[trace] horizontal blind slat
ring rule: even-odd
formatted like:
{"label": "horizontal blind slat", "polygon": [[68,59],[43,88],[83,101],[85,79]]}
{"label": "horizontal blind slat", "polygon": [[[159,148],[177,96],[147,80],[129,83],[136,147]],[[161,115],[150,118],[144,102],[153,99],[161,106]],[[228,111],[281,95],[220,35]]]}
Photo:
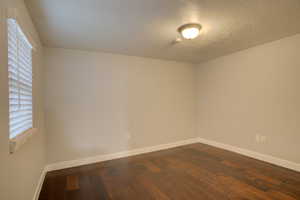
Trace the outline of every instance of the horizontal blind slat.
{"label": "horizontal blind slat", "polygon": [[14,131],[18,129],[22,128],[22,126],[26,125],[31,123],[33,121],[30,119],[26,120],[24,120],[16,124],[10,126],[12,131]]}
{"label": "horizontal blind slat", "polygon": [[17,81],[13,79],[9,79],[9,86],[11,87],[18,88],[18,89],[26,91],[31,93],[32,91],[32,86],[30,85],[25,84],[21,82]]}
{"label": "horizontal blind slat", "polygon": [[[12,101],[18,102],[18,100],[20,104],[27,104],[32,105],[32,100],[30,99],[21,98],[17,97],[9,97],[9,100]],[[10,103],[10,105],[15,105],[11,103]]]}
{"label": "horizontal blind slat", "polygon": [[32,106],[32,103],[25,103],[25,102],[21,104],[14,103],[10,103],[10,107],[12,107],[13,108],[19,106],[17,107],[21,107]]}
{"label": "horizontal blind slat", "polygon": [[27,111],[24,111],[10,112],[10,118],[16,118],[30,114],[32,115],[32,114],[31,110]]}
{"label": "horizontal blind slat", "polygon": [[14,88],[10,88],[9,94],[12,95],[28,96],[32,97],[32,93],[27,92],[23,90],[19,91],[18,90],[14,90]]}
{"label": "horizontal blind slat", "polygon": [[16,66],[13,66],[9,67],[9,72],[10,72],[12,73],[8,75],[18,77],[18,74],[20,74],[20,75],[29,79],[32,80],[32,72],[27,70],[25,70],[20,67],[19,68]]}
{"label": "horizontal blind slat", "polygon": [[9,111],[10,115],[12,115],[16,114],[16,115],[22,112],[25,112],[23,113],[28,112],[32,112],[32,109],[19,109],[15,111],[10,111],[12,110]]}
{"label": "horizontal blind slat", "polygon": [[[27,81],[31,83],[32,83],[32,77],[31,77],[28,75],[21,73],[19,73],[19,76],[26,81]],[[9,78],[16,79],[17,79],[18,75],[15,71],[9,71]]]}
{"label": "horizontal blind slat", "polygon": [[27,115],[25,116],[24,116],[16,118],[10,118],[10,126],[13,127],[18,126],[23,123],[27,121],[31,121],[32,115]]}
{"label": "horizontal blind slat", "polygon": [[19,80],[18,77],[15,75],[11,73],[13,72],[9,72],[9,80],[10,80],[26,84],[27,85],[32,86],[32,80],[30,78],[26,77],[20,73],[19,76]]}

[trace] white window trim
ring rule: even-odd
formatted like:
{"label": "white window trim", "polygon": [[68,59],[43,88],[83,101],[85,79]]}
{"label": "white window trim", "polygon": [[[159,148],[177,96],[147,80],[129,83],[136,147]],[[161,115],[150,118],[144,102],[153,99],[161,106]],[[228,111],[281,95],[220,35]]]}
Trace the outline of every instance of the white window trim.
{"label": "white window trim", "polygon": [[[36,49],[36,44],[32,38],[31,36],[24,28],[22,19],[18,17],[18,9],[14,8],[10,9],[7,9],[7,11],[6,20],[10,18],[12,18],[16,20],[21,28],[23,32],[32,46],[32,85],[32,101],[33,108],[32,106],[33,124],[33,128],[27,130],[13,138],[9,138],[9,152],[12,154],[18,151],[20,148],[22,146],[37,132],[35,116],[35,94],[34,87],[35,89],[34,82],[34,61],[33,63],[34,52]],[[8,43],[7,30],[7,26],[5,22],[5,28],[6,44]],[[7,50],[8,52],[8,48],[6,48]]]}
{"label": "white window trim", "polygon": [[11,154],[16,152],[16,151],[20,149],[21,146],[27,142],[29,138],[31,138],[33,134],[37,131],[37,128],[32,128],[25,131],[21,134],[20,134],[15,137],[10,139],[9,146],[9,150]]}

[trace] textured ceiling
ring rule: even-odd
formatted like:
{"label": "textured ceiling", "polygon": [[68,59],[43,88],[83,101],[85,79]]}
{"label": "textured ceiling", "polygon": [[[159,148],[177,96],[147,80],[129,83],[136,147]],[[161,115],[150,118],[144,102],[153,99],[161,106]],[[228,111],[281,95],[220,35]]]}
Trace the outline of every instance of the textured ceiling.
{"label": "textured ceiling", "polygon": [[[300,33],[300,0],[25,0],[45,46],[89,50],[96,50],[106,52],[181,61],[186,61],[195,63],[214,58],[280,38]],[[195,40],[173,44],[174,39],[179,35],[176,31],[179,26],[191,22],[202,23],[203,29],[201,36]]]}

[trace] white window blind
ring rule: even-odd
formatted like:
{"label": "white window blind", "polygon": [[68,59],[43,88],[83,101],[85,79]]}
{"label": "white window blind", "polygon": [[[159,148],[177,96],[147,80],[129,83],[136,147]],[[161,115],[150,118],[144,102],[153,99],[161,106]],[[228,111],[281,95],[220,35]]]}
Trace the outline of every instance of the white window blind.
{"label": "white window blind", "polygon": [[7,19],[8,45],[8,61],[9,83],[9,119],[10,139],[15,137],[34,127],[33,126],[32,84],[32,46],[29,42],[15,19]]}

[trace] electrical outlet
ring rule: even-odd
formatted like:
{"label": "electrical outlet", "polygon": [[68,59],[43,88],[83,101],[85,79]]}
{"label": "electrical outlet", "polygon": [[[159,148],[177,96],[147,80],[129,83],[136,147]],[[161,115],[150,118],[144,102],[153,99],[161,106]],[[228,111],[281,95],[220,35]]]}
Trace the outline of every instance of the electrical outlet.
{"label": "electrical outlet", "polygon": [[258,134],[256,134],[255,138],[257,143],[264,143],[266,140],[266,136]]}
{"label": "electrical outlet", "polygon": [[257,133],[255,138],[257,143],[260,143],[260,135],[258,134]]}
{"label": "electrical outlet", "polygon": [[131,132],[127,131],[126,134],[126,136],[127,140],[131,140],[132,136]]}
{"label": "electrical outlet", "polygon": [[261,136],[260,139],[260,140],[263,144],[266,140],[266,136]]}

